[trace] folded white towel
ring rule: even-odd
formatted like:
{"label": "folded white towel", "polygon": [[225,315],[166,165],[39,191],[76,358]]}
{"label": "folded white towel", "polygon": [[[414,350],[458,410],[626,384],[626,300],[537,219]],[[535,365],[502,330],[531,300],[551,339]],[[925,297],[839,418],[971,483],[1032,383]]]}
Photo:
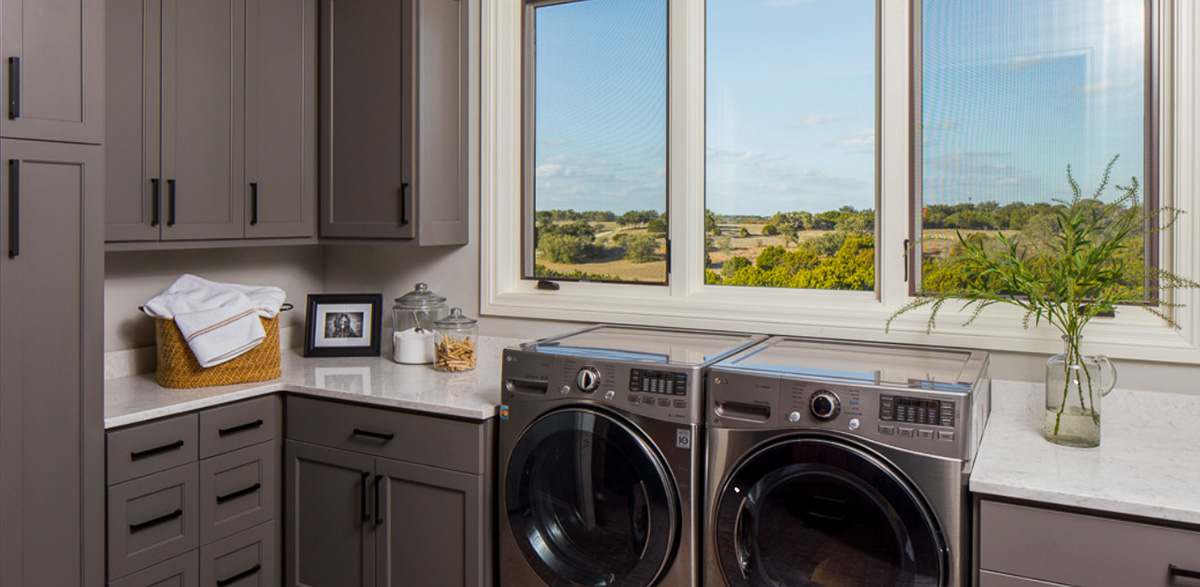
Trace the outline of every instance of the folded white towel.
{"label": "folded white towel", "polygon": [[282,289],[269,286],[250,286],[212,282],[186,273],[159,295],[147,302],[142,309],[149,316],[174,320],[200,365],[206,368],[221,364],[239,356],[259,345],[266,336],[259,317],[272,318],[277,314],[286,296]]}

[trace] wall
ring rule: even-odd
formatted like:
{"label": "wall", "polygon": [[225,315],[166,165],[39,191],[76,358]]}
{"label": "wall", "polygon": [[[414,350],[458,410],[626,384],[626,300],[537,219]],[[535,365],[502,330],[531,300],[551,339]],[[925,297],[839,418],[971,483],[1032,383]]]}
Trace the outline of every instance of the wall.
{"label": "wall", "polygon": [[286,346],[294,346],[297,333],[302,336],[306,295],[324,290],[321,250],[315,246],[300,246],[170,251],[111,252],[106,254],[105,304],[105,351],[109,352],[154,346],[154,321],[137,310],[138,306],[164,290],[182,273],[191,273],[210,280],[257,285],[273,285],[283,288],[287,294],[287,300],[296,306],[296,310],[281,315],[280,328],[294,327],[283,334]]}

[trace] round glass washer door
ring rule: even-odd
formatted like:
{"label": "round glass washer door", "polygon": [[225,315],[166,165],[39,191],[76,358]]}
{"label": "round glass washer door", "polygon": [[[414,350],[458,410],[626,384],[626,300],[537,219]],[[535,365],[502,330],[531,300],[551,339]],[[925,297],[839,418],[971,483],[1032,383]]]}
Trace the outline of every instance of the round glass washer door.
{"label": "round glass washer door", "polygon": [[674,555],[680,521],[678,496],[672,479],[657,451],[632,426],[602,412],[569,408],[548,414],[535,421],[516,442],[505,476],[506,511],[513,535],[528,564],[550,586],[650,586],[658,579]]}
{"label": "round glass washer door", "polygon": [[723,575],[730,586],[938,587],[944,583],[945,542],[918,494],[884,462],[866,450],[831,440],[802,437],[768,446],[744,460],[725,484],[716,506],[713,526],[717,555]]}

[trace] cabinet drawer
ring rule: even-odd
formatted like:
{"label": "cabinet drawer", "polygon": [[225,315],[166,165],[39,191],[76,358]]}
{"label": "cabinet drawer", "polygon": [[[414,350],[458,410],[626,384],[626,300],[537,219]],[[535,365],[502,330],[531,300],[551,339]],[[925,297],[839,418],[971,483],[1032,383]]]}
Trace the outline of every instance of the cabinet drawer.
{"label": "cabinet drawer", "polygon": [[268,442],[200,461],[200,532],[201,544],[206,544],[277,518],[280,471],[277,442]]}
{"label": "cabinet drawer", "polygon": [[273,394],[269,396],[202,411],[199,416],[199,452],[202,459],[279,438],[281,404],[279,398]]}
{"label": "cabinet drawer", "polygon": [[109,587],[198,587],[199,577],[199,566],[198,551],[194,550],[183,555],[131,575],[121,580],[109,583]]}
{"label": "cabinet drawer", "polygon": [[108,497],[108,549],[109,577],[115,579],[195,549],[199,544],[199,531],[197,507],[198,489],[198,463],[187,465],[110,487]]}
{"label": "cabinet drawer", "polygon": [[108,484],[112,485],[198,460],[197,435],[197,415],[193,414],[156,421],[110,432],[107,436],[107,464]]}
{"label": "cabinet drawer", "polygon": [[280,565],[277,524],[270,522],[242,532],[200,548],[200,587],[279,587],[279,571]]}
{"label": "cabinet drawer", "polygon": [[995,502],[980,501],[980,568],[984,570],[1083,587],[1116,585],[1163,586],[1175,585],[1168,571],[1169,564],[1200,571],[1200,533],[1153,525]]}
{"label": "cabinet drawer", "polygon": [[287,433],[289,439],[474,474],[482,474],[485,468],[487,439],[484,425],[476,423],[297,397],[288,397],[287,418]]}

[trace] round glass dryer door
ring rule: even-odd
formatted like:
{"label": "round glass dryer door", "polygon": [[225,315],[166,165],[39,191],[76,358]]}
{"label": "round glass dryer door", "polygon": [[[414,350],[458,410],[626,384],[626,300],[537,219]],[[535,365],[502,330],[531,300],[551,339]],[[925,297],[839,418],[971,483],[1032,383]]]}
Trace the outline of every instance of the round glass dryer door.
{"label": "round glass dryer door", "polygon": [[918,495],[881,460],[865,451],[846,444],[820,439],[796,439],[768,446],[744,460],[725,485],[717,503],[713,528],[719,562],[726,581],[732,586],[936,587],[942,585],[945,552],[941,535]]}
{"label": "round glass dryer door", "polygon": [[518,440],[511,456],[505,478],[506,507],[510,527],[525,559],[549,586],[612,586],[644,587],[655,583],[674,554],[679,524],[679,504],[674,484],[659,455],[641,435],[623,422],[597,411],[570,409],[551,413],[535,421]]}

